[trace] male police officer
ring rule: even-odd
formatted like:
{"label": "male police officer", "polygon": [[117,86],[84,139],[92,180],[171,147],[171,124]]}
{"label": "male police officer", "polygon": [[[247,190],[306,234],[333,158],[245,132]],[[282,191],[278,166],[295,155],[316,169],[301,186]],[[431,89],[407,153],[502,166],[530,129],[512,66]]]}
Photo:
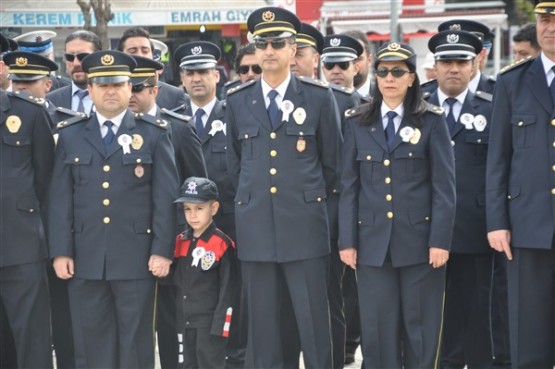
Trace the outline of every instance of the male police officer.
{"label": "male police officer", "polygon": [[490,323],[490,298],[493,255],[487,241],[486,218],[484,203],[487,146],[491,121],[491,95],[483,93],[475,96],[468,87],[476,62],[476,55],[482,51],[482,43],[478,37],[468,32],[447,30],[434,35],[429,42],[429,48],[434,54],[438,85],[438,89],[427,98],[429,102],[444,108],[456,159],[457,199],[457,206],[454,232],[446,275],[446,295],[441,368],[463,368],[466,364],[470,368],[481,368],[490,367],[492,363],[492,355]]}
{"label": "male police officer", "polygon": [[177,193],[178,181],[167,122],[145,115],[136,117],[127,109],[132,89],[129,77],[136,64],[131,56],[115,51],[100,51],[89,55],[83,61],[83,70],[88,74],[89,84],[88,89],[96,108],[96,113],[89,118],[70,123],[66,121],[59,123],[59,135],[49,199],[55,206],[50,207],[49,238],[50,253],[58,277],[70,280],[68,288],[73,327],[77,367],[128,368],[153,368],[154,362],[153,321],[155,276],[160,277],[167,275],[171,262],[175,229],[175,209],[172,203]]}
{"label": "male police officer", "polygon": [[[41,100],[37,101],[24,92],[8,92],[0,91],[0,161],[1,165],[0,186],[0,216],[1,220],[0,241],[0,301],[7,316],[11,330],[15,339],[18,367],[25,368],[52,368],[52,361],[49,299],[45,265],[47,257],[46,241],[44,233],[47,191],[52,169],[54,154],[54,142],[50,129],[50,120]],[[9,47],[8,41],[0,34],[0,52],[6,51]],[[20,57],[19,64],[28,64],[26,57]],[[48,76],[48,71],[37,70],[42,76]]]}
{"label": "male police officer", "polygon": [[489,243],[495,250],[504,252],[507,257],[511,362],[513,368],[552,368],[555,351],[555,248],[554,244],[555,220],[553,209],[555,197],[555,81],[555,3],[541,1],[535,6],[537,37],[543,52],[537,58],[524,60],[508,68],[498,76],[493,103],[493,113],[487,165],[486,209]]}
{"label": "male police officer", "polygon": [[300,29],[300,20],[288,10],[266,6],[255,11],[249,16],[247,24],[255,39],[256,55],[263,72],[260,80],[242,85],[228,93],[225,120],[228,126],[228,166],[237,190],[235,201],[238,255],[241,262],[248,303],[249,327],[246,364],[248,368],[274,368],[284,366],[280,330],[280,302],[284,293],[290,296],[298,326],[305,365],[309,368],[332,368],[332,360],[327,292],[327,276],[329,272],[329,230],[327,217],[326,198],[334,191],[337,180],[338,153],[341,136],[336,106],[331,91],[317,82],[292,76],[289,69],[290,61],[296,52],[295,35]]}

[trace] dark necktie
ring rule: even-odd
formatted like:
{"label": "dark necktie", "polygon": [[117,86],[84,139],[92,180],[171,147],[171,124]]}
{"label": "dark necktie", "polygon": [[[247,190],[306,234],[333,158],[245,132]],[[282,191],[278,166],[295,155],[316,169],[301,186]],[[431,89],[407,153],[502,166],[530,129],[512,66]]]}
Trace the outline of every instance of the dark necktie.
{"label": "dark necktie", "polygon": [[[553,104],[554,111],[555,113],[555,78],[553,78],[551,82],[550,87],[549,87]],[[555,72],[555,65],[551,68],[553,72],[554,74]]]}
{"label": "dark necktie", "polygon": [[205,114],[204,110],[199,108],[195,113],[195,127],[197,132],[197,136],[202,139],[203,138],[205,134],[205,130],[204,125],[202,120],[202,116]]}
{"label": "dark necktie", "polygon": [[76,95],[77,95],[79,100],[77,110],[79,112],[85,113],[84,102],[83,103],[84,98],[88,95],[88,90],[77,90]]}
{"label": "dark necktie", "polygon": [[114,123],[108,120],[103,123],[108,129],[107,132],[103,138],[103,142],[105,151],[107,154],[109,148],[113,141],[115,137],[115,135],[112,129],[114,125]]}
{"label": "dark necktie", "polygon": [[455,128],[456,122],[454,115],[454,105],[457,101],[457,99],[453,98],[448,98],[444,101],[449,105],[449,112],[446,117],[446,119],[449,131],[451,135]]}
{"label": "dark necktie", "polygon": [[277,124],[278,114],[279,110],[275,99],[279,93],[275,90],[271,90],[268,94],[269,100],[270,98],[270,103],[267,110],[268,114],[272,127],[274,129]]}
{"label": "dark necktie", "polygon": [[393,145],[395,137],[395,128],[394,119],[397,115],[398,114],[394,111],[390,111],[386,114],[388,118],[388,120],[385,131],[386,137],[386,141],[389,149],[393,146]]}

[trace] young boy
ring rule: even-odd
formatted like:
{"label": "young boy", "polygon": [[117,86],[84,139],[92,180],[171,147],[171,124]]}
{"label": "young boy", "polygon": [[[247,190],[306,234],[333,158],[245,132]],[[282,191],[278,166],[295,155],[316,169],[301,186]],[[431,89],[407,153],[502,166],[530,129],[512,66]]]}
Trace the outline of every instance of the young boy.
{"label": "young boy", "polygon": [[175,269],[171,280],[178,288],[177,300],[178,312],[179,368],[225,368],[226,363],[225,358],[227,339],[231,320],[233,292],[235,277],[235,246],[233,241],[215,226],[213,218],[219,207],[217,185],[207,178],[191,177],[185,180],[181,190],[181,196],[174,202],[182,203],[185,217],[190,228],[177,236],[175,250]]}

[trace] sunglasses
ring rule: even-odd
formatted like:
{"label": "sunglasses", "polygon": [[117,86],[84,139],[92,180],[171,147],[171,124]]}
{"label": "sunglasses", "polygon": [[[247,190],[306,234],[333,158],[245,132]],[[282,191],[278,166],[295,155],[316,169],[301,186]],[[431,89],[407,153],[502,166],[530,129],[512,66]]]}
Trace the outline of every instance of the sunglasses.
{"label": "sunglasses", "polygon": [[343,62],[334,62],[336,63],[330,62],[325,62],[323,63],[323,67],[327,70],[331,70],[337,65],[343,70],[347,70],[349,67],[351,63],[350,61],[345,61]]}
{"label": "sunglasses", "polygon": [[258,65],[241,65],[240,67],[239,65],[238,72],[241,74],[246,74],[250,71],[248,70],[252,70],[253,73],[257,74],[261,74],[262,72],[262,70],[260,66]]}
{"label": "sunglasses", "polygon": [[64,56],[65,60],[69,62],[74,62],[75,58],[77,57],[78,60],[81,61],[87,56],[91,54],[89,53],[85,53],[71,54],[65,53]]}
{"label": "sunglasses", "polygon": [[396,67],[392,69],[382,68],[380,68],[375,71],[376,75],[381,78],[386,78],[389,73],[391,73],[392,77],[399,78],[403,76],[407,73],[413,73],[409,71],[402,69],[398,67]]}
{"label": "sunglasses", "polygon": [[134,93],[138,93],[142,92],[145,88],[149,88],[154,87],[153,85],[145,84],[137,84],[132,86],[132,92]]}
{"label": "sunglasses", "polygon": [[276,50],[284,48],[288,42],[288,40],[284,39],[279,39],[270,41],[259,39],[255,41],[255,46],[257,49],[264,50],[267,48],[268,44],[271,44],[272,48]]}

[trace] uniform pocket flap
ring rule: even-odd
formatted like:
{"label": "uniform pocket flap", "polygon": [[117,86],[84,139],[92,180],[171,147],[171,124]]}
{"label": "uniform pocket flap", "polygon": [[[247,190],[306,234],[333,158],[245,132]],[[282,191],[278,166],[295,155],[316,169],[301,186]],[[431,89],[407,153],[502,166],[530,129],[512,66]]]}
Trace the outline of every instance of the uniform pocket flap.
{"label": "uniform pocket flap", "polygon": [[134,229],[136,234],[150,234],[152,233],[151,224],[149,221],[141,220],[136,220],[134,223]]}
{"label": "uniform pocket flap", "polygon": [[467,133],[466,136],[466,142],[468,143],[481,144],[488,144],[489,140],[489,134],[477,133],[471,132],[473,133]]}
{"label": "uniform pocket flap", "polygon": [[394,158],[401,159],[424,158],[426,157],[426,154],[424,148],[415,147],[411,145],[412,146],[406,146],[401,145],[399,148],[394,151],[393,156]]}
{"label": "uniform pocket flap", "polygon": [[314,202],[320,202],[326,199],[327,198],[326,194],[325,189],[321,188],[322,189],[318,189],[308,190],[304,192],[304,196],[305,200],[307,203]]}
{"label": "uniform pocket flap", "polygon": [[373,226],[374,224],[375,216],[373,212],[369,211],[365,212],[360,212],[359,214],[358,221],[358,225],[361,226]]}
{"label": "uniform pocket flap", "polygon": [[92,160],[92,153],[68,153],[64,161],[65,164],[82,165],[90,165]]}
{"label": "uniform pocket flap", "polygon": [[286,134],[288,135],[301,136],[313,136],[317,133],[315,127],[303,125],[296,125],[288,124],[286,127]]}
{"label": "uniform pocket flap", "polygon": [[250,193],[246,192],[240,192],[238,191],[235,197],[235,200],[234,200],[237,205],[244,205],[249,203],[250,197]]}
{"label": "uniform pocket flap", "polygon": [[211,151],[214,152],[218,152],[225,153],[227,147],[225,143],[211,143]]}
{"label": "uniform pocket flap", "polygon": [[31,141],[30,137],[26,136],[10,135],[5,135],[7,136],[3,136],[3,142],[8,145],[11,146],[17,146],[15,147],[30,145]]}
{"label": "uniform pocket flap", "polygon": [[374,161],[381,162],[383,158],[384,154],[383,151],[363,150],[358,150],[356,160],[359,161]]}
{"label": "uniform pocket flap", "polygon": [[536,116],[531,114],[516,114],[511,117],[511,124],[521,127],[521,126],[525,126],[536,123]]}
{"label": "uniform pocket flap", "polygon": [[153,164],[152,156],[148,153],[131,153],[129,154],[125,154],[122,156],[124,165],[149,164]]}
{"label": "uniform pocket flap", "polygon": [[34,196],[27,196],[25,197],[19,198],[16,203],[16,206],[17,210],[20,210],[28,212],[33,212],[38,210],[39,208],[39,203],[38,199]]}
{"label": "uniform pocket flap", "polygon": [[517,198],[520,194],[520,186],[509,186],[507,197],[508,200],[511,200]]}
{"label": "uniform pocket flap", "polygon": [[249,139],[253,137],[257,137],[259,134],[259,127],[249,127],[242,129],[238,134],[238,139],[241,140],[245,140]]}
{"label": "uniform pocket flap", "polygon": [[431,220],[430,211],[429,209],[416,209],[418,210],[413,210],[408,212],[408,215],[409,221],[412,225],[417,224],[422,222],[426,222]]}

